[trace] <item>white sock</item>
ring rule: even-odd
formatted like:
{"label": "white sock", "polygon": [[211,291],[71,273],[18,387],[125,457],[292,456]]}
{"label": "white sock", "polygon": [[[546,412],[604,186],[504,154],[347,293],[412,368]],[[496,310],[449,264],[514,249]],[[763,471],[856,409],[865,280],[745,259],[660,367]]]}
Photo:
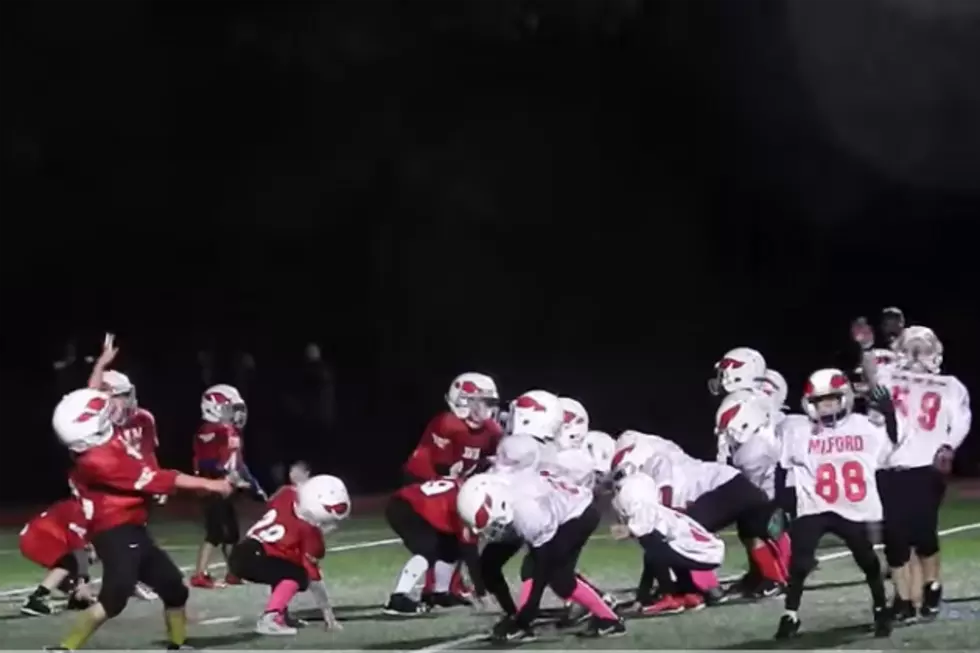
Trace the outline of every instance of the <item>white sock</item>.
{"label": "white sock", "polygon": [[798,621],[799,619],[797,613],[797,611],[790,610],[786,610],[785,612],[785,616],[789,616],[793,621]]}
{"label": "white sock", "polygon": [[441,561],[436,561],[434,565],[434,582],[433,591],[436,593],[445,593],[449,591],[452,577],[457,565]]}
{"label": "white sock", "polygon": [[427,560],[423,556],[415,555],[405,564],[398,578],[395,590],[395,594],[411,594],[429,568]]}

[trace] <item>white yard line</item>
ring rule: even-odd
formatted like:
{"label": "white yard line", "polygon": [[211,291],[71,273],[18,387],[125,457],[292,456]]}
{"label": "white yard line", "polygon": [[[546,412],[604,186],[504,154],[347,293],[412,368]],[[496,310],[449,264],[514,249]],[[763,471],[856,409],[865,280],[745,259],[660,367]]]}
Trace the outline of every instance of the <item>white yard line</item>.
{"label": "white yard line", "polygon": [[[486,639],[488,633],[484,631],[448,640],[429,646],[413,650],[412,653],[433,653],[456,648]],[[940,537],[980,528],[980,522],[948,528],[937,532]],[[844,558],[851,555],[849,551],[845,549],[816,557],[818,561],[823,562]],[[726,582],[737,580],[740,575],[719,580]],[[876,550],[883,548],[883,544],[875,545]]]}
{"label": "white yard line", "polygon": [[[365,549],[394,544],[401,542],[400,538],[389,538],[378,540],[368,541],[332,547],[328,547],[325,551],[334,553],[355,550]],[[0,591],[0,600],[12,598],[27,595],[35,589],[36,584],[29,587]],[[225,566],[224,562],[209,564],[209,569],[221,568]],[[179,569],[185,574],[194,570],[194,566],[184,566]],[[103,578],[97,577],[91,580],[93,584],[100,583]]]}

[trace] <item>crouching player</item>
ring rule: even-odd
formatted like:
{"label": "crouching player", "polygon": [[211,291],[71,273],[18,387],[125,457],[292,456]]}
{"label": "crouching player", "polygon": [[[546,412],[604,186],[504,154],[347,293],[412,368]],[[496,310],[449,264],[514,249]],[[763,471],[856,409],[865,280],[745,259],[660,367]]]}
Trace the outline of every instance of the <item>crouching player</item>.
{"label": "crouching player", "polygon": [[[611,531],[614,539],[636,538],[643,549],[643,580],[637,592],[637,602],[643,614],[674,614],[690,609],[699,609],[705,606],[691,573],[713,571],[724,561],[725,543],[689,517],[660,504],[656,485],[652,478],[644,474],[634,474],[620,483],[613,501],[613,506],[622,523],[613,525]],[[652,579],[658,582],[658,596],[652,596]],[[644,607],[657,606],[647,613]]]}
{"label": "crouching player", "polygon": [[68,609],[85,609],[94,601],[88,585],[87,569],[80,569],[80,558],[84,561],[87,556],[85,550],[87,539],[87,522],[81,504],[76,497],[59,501],[31,520],[22,530],[19,537],[19,548],[25,558],[47,569],[48,573],[20,608],[22,614],[34,616],[52,615],[52,609],[48,603],[51,592],[56,589],[60,589],[69,595]]}
{"label": "crouching player", "polygon": [[[386,511],[387,522],[413,555],[402,569],[393,592],[383,610],[384,614],[395,616],[411,616],[425,613],[429,606],[452,607],[460,604],[450,593],[450,585],[459,560],[465,563],[472,582],[477,603],[482,604],[485,593],[479,570],[479,556],[476,539],[460,519],[456,507],[461,480],[445,478],[409,485],[396,492],[389,502]],[[427,604],[416,601],[411,595],[415,587],[430,569],[434,577],[433,591],[427,598]]]}
{"label": "crouching player", "polygon": [[351,505],[347,489],[339,478],[327,475],[317,475],[297,485],[283,487],[268,501],[266,513],[250,528],[241,542],[235,546],[229,558],[230,571],[240,578],[269,586],[272,591],[264,610],[255,627],[255,632],[264,635],[282,636],[295,635],[298,629],[288,623],[286,615],[289,603],[298,592],[309,589],[313,594],[328,630],[341,628],[333,611],[317,562],[325,555],[324,534],[336,528],[339,522],[350,515]]}
{"label": "crouching player", "polygon": [[[532,624],[537,615],[545,586],[550,587],[560,598],[582,604],[593,616],[585,634],[595,637],[625,634],[625,625],[592,587],[577,578],[575,572],[580,553],[599,522],[599,513],[593,505],[593,495],[589,489],[570,486],[550,477],[528,474],[508,480],[498,475],[485,474],[472,477],[460,489],[457,506],[461,519],[476,533],[482,535],[489,541],[481,556],[481,572],[488,591],[493,595],[506,614],[505,618],[494,626],[491,637],[496,641],[531,640],[535,637]],[[504,564],[520,549],[522,543],[528,544],[530,563],[521,567],[530,570],[531,578],[524,577],[519,603],[515,605],[503,573]],[[505,540],[508,531],[520,538],[516,544]]]}
{"label": "crouching player", "polygon": [[184,645],[186,637],[186,602],[189,594],[181,572],[166,553],[156,545],[146,528],[148,506],[154,495],[169,494],[179,489],[229,495],[232,487],[226,480],[200,478],[161,468],[146,460],[126,442],[118,426],[114,426],[110,413],[112,409],[109,395],[93,389],[81,389],[66,395],[54,410],[53,425],[59,439],[76,455],[70,477],[84,510],[92,543],[103,565],[103,581],[97,602],[84,611],[74,629],[61,643],[60,649],[74,650],[81,647],[102,624],[122,612],[139,581],[143,582],[156,592],[163,604],[170,648],[179,649]]}

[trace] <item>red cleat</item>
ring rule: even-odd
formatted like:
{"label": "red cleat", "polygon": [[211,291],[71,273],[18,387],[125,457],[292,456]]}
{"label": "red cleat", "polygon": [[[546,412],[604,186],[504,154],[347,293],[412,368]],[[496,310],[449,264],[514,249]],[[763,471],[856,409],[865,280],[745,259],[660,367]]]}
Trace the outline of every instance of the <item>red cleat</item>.
{"label": "red cleat", "polygon": [[654,600],[652,603],[640,607],[640,614],[647,616],[652,616],[677,614],[685,611],[686,607],[682,597],[671,595],[665,595]]}
{"label": "red cleat", "polygon": [[207,572],[199,572],[192,576],[189,582],[190,586],[203,589],[215,589],[215,582]]}
{"label": "red cleat", "polygon": [[244,581],[235,575],[231,573],[227,573],[224,579],[224,583],[227,585],[240,585],[244,584]]}
{"label": "red cleat", "polygon": [[706,606],[704,597],[700,594],[690,593],[680,597],[686,610],[695,611],[702,609]]}

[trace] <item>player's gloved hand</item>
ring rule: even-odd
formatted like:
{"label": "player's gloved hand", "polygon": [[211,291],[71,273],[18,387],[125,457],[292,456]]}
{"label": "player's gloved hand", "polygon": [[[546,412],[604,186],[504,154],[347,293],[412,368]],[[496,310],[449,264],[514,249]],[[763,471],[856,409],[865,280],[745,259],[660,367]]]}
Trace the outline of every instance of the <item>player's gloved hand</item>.
{"label": "player's gloved hand", "polygon": [[871,408],[883,414],[894,412],[894,406],[890,391],[886,386],[879,385],[872,388],[869,397]]}
{"label": "player's gloved hand", "polygon": [[943,445],[936,453],[934,459],[934,464],[937,469],[944,474],[950,474],[952,470],[955,452],[949,445]]}
{"label": "player's gloved hand", "polygon": [[865,351],[872,349],[874,345],[874,330],[868,322],[866,318],[862,316],[854,320],[851,325],[851,338]]}
{"label": "player's gloved hand", "polygon": [[615,540],[622,540],[630,538],[630,532],[628,526],[621,524],[612,524],[610,527],[610,535]]}

